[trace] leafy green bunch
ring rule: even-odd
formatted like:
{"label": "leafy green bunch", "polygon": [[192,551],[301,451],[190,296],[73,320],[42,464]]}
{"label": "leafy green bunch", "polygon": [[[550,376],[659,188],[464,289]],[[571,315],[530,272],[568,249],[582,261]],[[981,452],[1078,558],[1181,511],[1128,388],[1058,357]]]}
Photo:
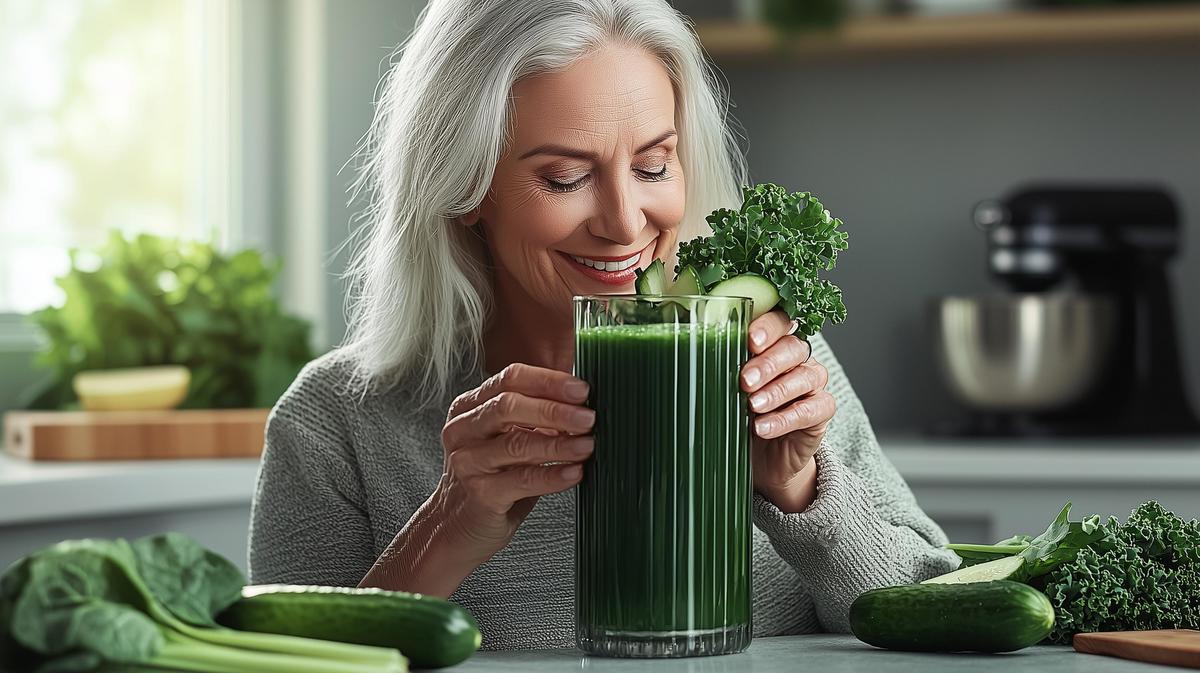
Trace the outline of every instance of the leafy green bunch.
{"label": "leafy green bunch", "polygon": [[1046,574],[1065,561],[1073,559],[1078,551],[1106,535],[1097,514],[1075,523],[1068,519],[1072,504],[1068,502],[1044,532],[1038,536],[1018,535],[998,542],[993,545],[951,544],[945,546],[956,552],[962,559],[961,568],[995,560],[1005,556],[1019,556],[1023,561],[1020,570],[1010,578],[1019,581],[1026,581]]}
{"label": "leafy green bunch", "polygon": [[1114,516],[1102,525],[1103,535],[1048,573],[1044,590],[1054,606],[1057,615],[1055,627],[1049,638],[1054,643],[1069,644],[1072,634],[1082,632],[1200,627],[1200,522],[1183,520],[1153,500],[1137,507],[1123,525]]}
{"label": "leafy green bunch", "polygon": [[961,544],[946,545],[960,556],[964,567],[1009,556],[1019,556],[1023,562],[1009,579],[1026,582],[1044,591],[1055,608],[1056,620],[1048,641],[1059,644],[1069,644],[1074,633],[1101,631],[1200,627],[1200,522],[1184,520],[1150,500],[1136,508],[1123,525],[1113,516],[1103,523],[1097,515],[1075,522],[1069,521],[1069,501],[1045,532],[1036,537],[1018,535],[991,545]]}
{"label": "leafy green bunch", "polygon": [[115,231],[95,255],[72,250],[70,270],[56,281],[66,295],[62,307],[48,307],[33,314],[32,320],[45,336],[46,345],[36,361],[51,372],[51,378],[26,404],[34,408],[63,408],[73,404],[72,377],[83,370],[177,364],[191,368],[191,386],[183,407],[200,408],[271,407],[311,356],[308,323],[281,310],[271,288],[280,264],[270,263],[255,249],[224,255],[209,244],[183,241],[144,234],[130,240]]}
{"label": "leafy green bunch", "polygon": [[829,281],[817,278],[819,271],[833,269],[839,252],[848,248],[848,235],[839,229],[842,220],[833,217],[810,192],[791,193],[779,185],[767,183],[743,189],[743,202],[739,210],[719,209],[707,217],[713,234],[681,243],[678,254],[679,268],[690,265],[699,270],[705,286],[709,286],[723,279],[746,273],[758,274],[771,282],[780,294],[780,307],[792,318],[800,321],[798,335],[807,337],[819,332],[826,320],[841,324],[847,317],[841,290]]}
{"label": "leafy green bunch", "polygon": [[132,541],[91,539],[65,541],[22,558],[0,577],[0,670],[57,673],[94,670],[109,673],[172,670],[205,673],[403,673],[407,663],[397,650],[234,630],[219,627],[213,616],[239,599],[245,577],[229,561],[180,534],[170,533]]}

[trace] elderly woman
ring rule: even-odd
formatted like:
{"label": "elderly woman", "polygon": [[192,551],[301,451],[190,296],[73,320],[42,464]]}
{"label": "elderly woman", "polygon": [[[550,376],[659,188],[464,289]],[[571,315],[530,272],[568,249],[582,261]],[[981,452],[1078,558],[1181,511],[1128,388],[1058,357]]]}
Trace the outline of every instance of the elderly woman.
{"label": "elderly woman", "polygon": [[[252,581],[379,587],[449,597],[477,616],[487,648],[540,648],[572,645],[574,490],[593,447],[587,384],[573,376],[572,295],[632,292],[633,270],[661,257],[671,268],[679,241],[704,234],[709,211],[738,205],[746,170],[726,123],[727,101],[684,18],[662,0],[432,0],[386,79],[368,144],[360,186],[373,195],[355,264],[350,331],[344,346],[308,365],[273,410],[249,533]],[[920,509],[904,482],[881,452],[863,408],[827,343],[818,334],[807,343],[789,335],[789,319],[778,310],[754,320],[741,382],[753,411],[753,625],[756,636],[847,629],[848,604],[866,589],[921,580],[955,567],[941,531]]]}

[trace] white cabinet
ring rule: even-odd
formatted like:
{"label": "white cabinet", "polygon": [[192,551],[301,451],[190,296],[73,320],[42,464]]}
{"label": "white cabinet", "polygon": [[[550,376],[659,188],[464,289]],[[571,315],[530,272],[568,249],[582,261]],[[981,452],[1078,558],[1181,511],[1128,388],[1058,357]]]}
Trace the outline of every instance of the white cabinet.
{"label": "white cabinet", "polygon": [[1200,439],[1176,440],[1148,439],[1111,439],[1038,441],[986,440],[950,440],[883,436],[880,441],[885,453],[903,475],[923,509],[943,527],[952,541],[988,543],[1018,533],[1035,535],[1043,531],[1066,502],[1071,500],[1073,520],[1095,513],[1124,519],[1134,507],[1152,498],[1187,519],[1200,517]]}

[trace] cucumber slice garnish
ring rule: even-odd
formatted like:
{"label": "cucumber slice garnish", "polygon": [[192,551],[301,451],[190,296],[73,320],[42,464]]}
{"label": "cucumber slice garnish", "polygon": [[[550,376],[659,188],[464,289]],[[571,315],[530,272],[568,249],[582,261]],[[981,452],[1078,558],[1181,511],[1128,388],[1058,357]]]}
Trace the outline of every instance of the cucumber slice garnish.
{"label": "cucumber slice garnish", "polygon": [[707,288],[711,287],[724,278],[724,272],[723,268],[715,264],[710,263],[697,271],[702,287]]}
{"label": "cucumber slice garnish", "polygon": [[661,259],[656,259],[644,270],[636,271],[635,289],[638,294],[657,296],[661,296],[664,292],[666,287],[665,272],[664,266]]}
{"label": "cucumber slice garnish", "polygon": [[685,266],[680,271],[678,275],[666,293],[670,295],[703,295],[704,291],[698,274],[692,266]]}
{"label": "cucumber slice garnish", "polygon": [[751,314],[751,320],[755,319],[771,310],[779,301],[780,297],[777,290],[773,284],[762,276],[746,273],[721,281],[710,289],[709,294],[718,296],[743,297],[753,300],[753,306]]}
{"label": "cucumber slice garnish", "polygon": [[1020,579],[1016,577],[1024,565],[1024,559],[1019,556],[1010,556],[956,570],[949,573],[926,580],[921,584],[962,584],[1009,579]]}

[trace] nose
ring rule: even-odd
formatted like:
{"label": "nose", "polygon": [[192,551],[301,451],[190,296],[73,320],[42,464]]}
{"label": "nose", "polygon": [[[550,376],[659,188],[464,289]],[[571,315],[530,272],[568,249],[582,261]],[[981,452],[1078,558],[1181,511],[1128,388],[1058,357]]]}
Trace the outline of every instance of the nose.
{"label": "nose", "polygon": [[606,239],[622,245],[629,245],[638,241],[640,233],[645,225],[645,218],[642,206],[629,179],[620,177],[606,180],[599,191],[598,204],[599,212],[589,225],[589,232],[598,237]]}

